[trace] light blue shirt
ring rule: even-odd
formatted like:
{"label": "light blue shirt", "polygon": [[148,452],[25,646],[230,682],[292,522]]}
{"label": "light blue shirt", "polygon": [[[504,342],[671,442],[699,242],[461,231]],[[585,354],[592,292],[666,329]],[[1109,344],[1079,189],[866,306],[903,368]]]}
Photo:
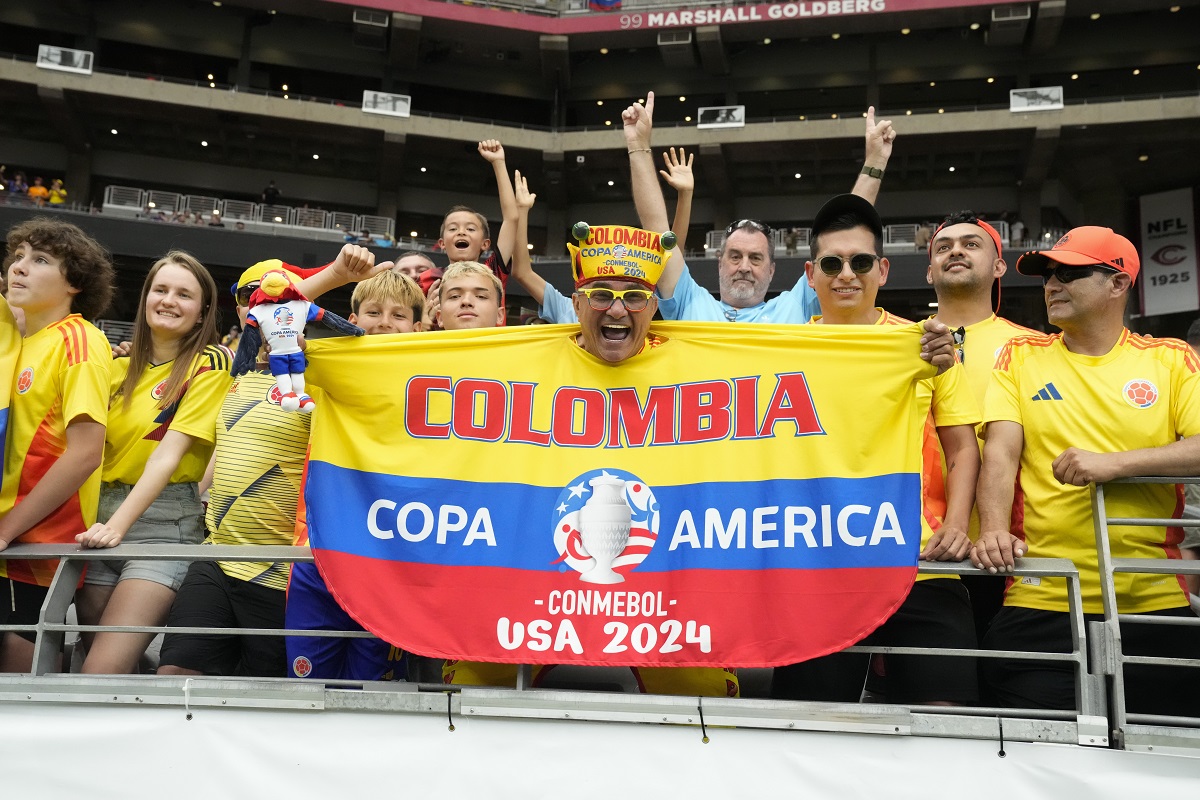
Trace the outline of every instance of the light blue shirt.
{"label": "light blue shirt", "polygon": [[803,324],[821,313],[818,299],[802,271],[795,287],[769,300],[748,308],[736,308],[715,298],[692,278],[686,263],[671,298],[659,298],[659,309],[664,319],[692,321],[727,321],[751,323],[772,323]]}
{"label": "light blue shirt", "polygon": [[550,284],[545,284],[543,300],[538,310],[539,317],[547,320],[552,323],[562,324],[579,322],[571,301]]}

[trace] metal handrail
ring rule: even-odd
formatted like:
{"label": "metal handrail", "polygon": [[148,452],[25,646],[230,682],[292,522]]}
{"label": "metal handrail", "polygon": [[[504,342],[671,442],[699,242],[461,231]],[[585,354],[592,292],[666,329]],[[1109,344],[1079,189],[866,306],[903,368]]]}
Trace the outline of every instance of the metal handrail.
{"label": "metal handrail", "polygon": [[1200,477],[1156,476],[1141,476],[1115,480],[1105,484],[1092,484],[1091,496],[1104,618],[1096,627],[1105,633],[1096,644],[1101,668],[1112,681],[1112,732],[1115,740],[1122,741],[1130,721],[1155,723],[1167,720],[1176,725],[1182,718],[1127,713],[1125,701],[1124,665],[1131,664],[1198,667],[1200,660],[1163,657],[1125,655],[1122,643],[1121,623],[1156,625],[1200,625],[1200,618],[1174,617],[1120,614],[1116,598],[1114,578],[1116,573],[1164,574],[1200,574],[1200,562],[1177,559],[1113,558],[1111,550],[1109,530],[1111,525],[1157,527],[1200,527],[1200,519],[1108,517],[1105,498],[1105,486],[1112,484],[1200,484]]}
{"label": "metal handrail", "polygon": [[[291,546],[194,545],[122,545],[105,549],[84,549],[75,545],[15,544],[0,554],[0,559],[61,559],[36,625],[2,625],[0,631],[37,631],[32,675],[36,677],[53,673],[67,633],[97,631],[243,635],[254,636],[303,636],[373,638],[373,634],[361,631],[322,631],[283,629],[236,629],[201,627],[135,626],[103,626],[66,623],[66,614],[86,564],[92,561],[158,560],[312,563],[313,557],[309,547]],[[1054,653],[943,648],[933,651],[921,647],[853,646],[845,651],[1065,661],[1075,664],[1079,718],[1094,722],[1105,717],[1102,693],[1096,691],[1087,669],[1087,643],[1082,614],[1078,571],[1067,559],[1022,559],[1013,574],[1017,576],[1058,577],[1066,579],[1074,637],[1070,653]],[[918,569],[921,574],[946,576],[983,573],[967,561],[957,562],[920,562]],[[1012,716],[1024,713],[1045,716],[1043,711],[971,708],[960,713]],[[529,688],[530,668],[525,664],[519,671],[518,689]],[[1067,713],[1050,717],[1071,717]]]}

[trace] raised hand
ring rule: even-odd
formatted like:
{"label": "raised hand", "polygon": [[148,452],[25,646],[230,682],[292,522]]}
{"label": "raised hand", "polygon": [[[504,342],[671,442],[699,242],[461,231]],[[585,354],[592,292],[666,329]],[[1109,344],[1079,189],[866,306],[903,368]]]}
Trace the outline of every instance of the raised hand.
{"label": "raised hand", "polygon": [[478,143],[478,151],[483,158],[490,163],[506,160],[503,147],[499,140],[495,139],[488,139]]}
{"label": "raised hand", "polygon": [[645,105],[634,103],[627,107],[622,113],[623,128],[628,151],[648,150],[650,146],[654,103],[654,92],[647,92]]}
{"label": "raised hand", "polygon": [[694,190],[695,183],[692,165],[694,158],[694,153],[688,154],[682,146],[678,150],[673,146],[663,153],[663,159],[667,169],[658,171],[665,181],[678,192],[690,192]]}

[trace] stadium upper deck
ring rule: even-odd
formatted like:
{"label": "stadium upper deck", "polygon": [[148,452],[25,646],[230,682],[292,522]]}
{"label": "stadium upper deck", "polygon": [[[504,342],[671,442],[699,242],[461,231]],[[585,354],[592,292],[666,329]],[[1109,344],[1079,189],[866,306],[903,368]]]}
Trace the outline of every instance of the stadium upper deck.
{"label": "stadium upper deck", "polygon": [[[275,179],[287,204],[399,217],[398,232],[433,238],[442,212],[454,202],[468,202],[497,218],[490,172],[474,152],[474,141],[494,136],[505,142],[510,167],[522,170],[539,196],[530,234],[538,253],[560,254],[567,226],[576,219],[630,220],[628,166],[619,132],[621,108],[653,88],[658,94],[656,145],[683,144],[698,150],[698,188],[689,247],[699,249],[707,232],[741,216],[804,226],[823,198],[850,187],[862,161],[862,114],[869,103],[897,122],[900,138],[878,202],[888,222],[933,220],[958,207],[1020,216],[1030,232],[1086,223],[1133,229],[1139,194],[1200,184],[1200,129],[1190,122],[1200,114],[1200,2],[1105,0],[1076,5],[1050,0],[1028,4],[887,0],[878,11],[802,16],[819,4],[715,5],[631,1],[616,12],[585,12],[576,0],[528,1],[538,12],[430,0],[377,0],[359,5],[303,0],[277,5],[269,0],[73,3],[66,0],[11,0],[0,7],[0,51],[16,56],[0,62],[0,153],[11,168],[65,175],[74,199],[99,201],[106,185],[117,184],[251,200]],[[95,74],[89,77],[38,70],[32,62],[40,43],[95,51]],[[1062,85],[1066,98],[1062,111],[1016,114],[1008,110],[1009,89]],[[411,95],[410,119],[362,114],[362,92],[369,89]],[[745,128],[696,130],[699,106],[745,105]],[[683,25],[680,12],[704,8],[743,15],[727,24]]]}

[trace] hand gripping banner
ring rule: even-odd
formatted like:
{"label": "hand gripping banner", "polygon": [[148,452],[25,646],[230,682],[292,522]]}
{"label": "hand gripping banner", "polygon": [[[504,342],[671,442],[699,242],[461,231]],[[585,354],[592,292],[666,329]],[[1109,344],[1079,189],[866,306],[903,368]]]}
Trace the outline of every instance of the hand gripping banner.
{"label": "hand gripping banner", "polygon": [[312,341],[310,377],[328,399],[315,412],[306,496],[310,541],[319,568],[336,598],[364,627],[396,646],[427,656],[506,663],[764,667],[792,663],[842,649],[870,633],[901,604],[914,580],[920,539],[920,436],[925,414],[914,406],[914,383],[933,372],[919,357],[920,327],[794,326],[656,323],[650,331],[659,344],[616,366],[595,358],[576,345],[574,325]]}

